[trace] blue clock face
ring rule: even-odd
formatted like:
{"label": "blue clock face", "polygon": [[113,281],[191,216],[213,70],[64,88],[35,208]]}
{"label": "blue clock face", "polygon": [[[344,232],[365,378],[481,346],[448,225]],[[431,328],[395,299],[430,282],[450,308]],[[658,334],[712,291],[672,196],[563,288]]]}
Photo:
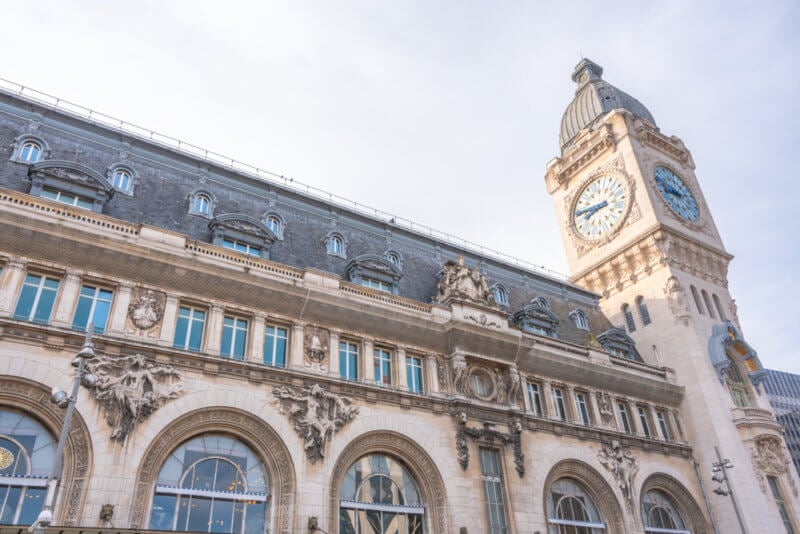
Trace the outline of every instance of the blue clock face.
{"label": "blue clock face", "polygon": [[692,222],[697,222],[699,219],[699,211],[697,203],[690,191],[681,179],[672,171],[666,167],[656,166],[654,172],[655,181],[660,193],[671,209],[681,217]]}

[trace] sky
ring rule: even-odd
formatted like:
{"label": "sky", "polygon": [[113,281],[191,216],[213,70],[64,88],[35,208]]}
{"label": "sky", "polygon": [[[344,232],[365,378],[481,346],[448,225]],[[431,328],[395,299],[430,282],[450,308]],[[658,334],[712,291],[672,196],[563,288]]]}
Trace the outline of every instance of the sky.
{"label": "sky", "polygon": [[561,115],[575,92],[570,73],[583,56],[603,66],[605,79],[647,105],[663,133],[680,137],[693,154],[698,178],[727,250],[735,256],[729,268],[729,290],[737,302],[743,333],[766,367],[800,373],[800,345],[791,338],[800,318],[800,181],[788,167],[800,150],[799,115],[800,2],[792,1],[535,2],[447,0],[226,2],[182,1],[5,1],[0,46],[5,50],[0,77],[209,149],[316,187],[565,274],[568,270],[554,207],[543,182],[546,163],[559,154],[558,135]]}

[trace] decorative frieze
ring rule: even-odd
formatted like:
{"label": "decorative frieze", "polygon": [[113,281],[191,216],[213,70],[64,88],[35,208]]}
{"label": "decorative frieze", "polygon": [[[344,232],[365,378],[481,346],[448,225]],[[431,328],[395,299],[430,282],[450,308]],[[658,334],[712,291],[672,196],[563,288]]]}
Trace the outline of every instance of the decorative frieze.
{"label": "decorative frieze", "polygon": [[467,412],[460,411],[453,414],[457,421],[456,444],[457,460],[462,469],[467,470],[469,463],[469,452],[467,444],[467,437],[477,442],[491,445],[512,446],[516,470],[522,479],[525,472],[524,460],[525,456],[522,452],[521,440],[522,424],[520,420],[515,418],[512,424],[512,431],[505,433],[496,430],[494,424],[490,422],[484,422],[482,428],[471,428],[467,426]]}

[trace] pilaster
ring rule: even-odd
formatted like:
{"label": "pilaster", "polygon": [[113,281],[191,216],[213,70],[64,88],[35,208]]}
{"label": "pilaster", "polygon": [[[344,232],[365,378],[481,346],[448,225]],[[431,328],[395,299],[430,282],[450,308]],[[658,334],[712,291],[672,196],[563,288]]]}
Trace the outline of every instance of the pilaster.
{"label": "pilaster", "polygon": [[204,352],[211,355],[220,355],[222,326],[223,324],[224,310],[221,306],[215,305],[211,306],[203,350]]}
{"label": "pilaster", "polygon": [[295,322],[293,324],[290,336],[289,357],[288,367],[302,369],[304,365],[303,347],[304,343],[304,328],[306,324],[302,322]]}
{"label": "pilaster", "polygon": [[248,362],[257,363],[263,363],[264,359],[264,342],[266,326],[266,315],[262,312],[256,312],[252,319],[252,324],[249,349],[246,359]]}
{"label": "pilaster", "polygon": [[133,284],[123,280],[116,289],[113,301],[108,324],[107,332],[111,334],[120,335],[124,334],[129,305],[130,305]]}
{"label": "pilaster", "polygon": [[172,346],[174,342],[175,330],[179,305],[179,300],[177,296],[167,294],[165,301],[164,312],[162,321],[160,334],[157,343],[162,346]]}
{"label": "pilaster", "polygon": [[328,375],[338,377],[340,374],[340,363],[339,340],[340,332],[330,329],[329,334]]}
{"label": "pilaster", "polygon": [[19,293],[24,280],[27,260],[19,259],[10,259],[6,265],[2,277],[2,282],[0,285],[0,316],[5,317],[12,316],[14,309],[14,305],[16,298]]}
{"label": "pilaster", "polygon": [[374,340],[365,338],[363,341],[363,349],[361,361],[361,372],[362,381],[367,382],[374,383]]}
{"label": "pilaster", "polygon": [[425,354],[424,360],[426,364],[424,371],[424,378],[429,393],[440,393],[440,386],[438,376],[438,364],[437,357],[433,354]]}
{"label": "pilaster", "polygon": [[64,280],[63,286],[61,289],[54,314],[51,323],[54,326],[68,328],[72,325],[70,319],[77,303],[81,284],[82,271],[74,270],[67,270]]}

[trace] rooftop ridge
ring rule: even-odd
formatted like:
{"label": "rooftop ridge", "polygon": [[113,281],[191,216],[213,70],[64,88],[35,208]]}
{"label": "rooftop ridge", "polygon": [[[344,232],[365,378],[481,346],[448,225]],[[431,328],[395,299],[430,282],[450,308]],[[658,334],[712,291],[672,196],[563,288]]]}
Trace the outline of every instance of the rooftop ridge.
{"label": "rooftop ridge", "polygon": [[254,166],[184,141],[105,114],[0,77],[0,91],[69,114],[97,123],[107,128],[126,133],[208,162],[336,205],[363,215],[376,218],[423,236],[433,238],[464,249],[481,257],[495,260],[516,267],[525,269],[560,282],[568,282],[568,276],[543,266],[501,252],[396,215],[371,207],[312,186],[290,177]]}

